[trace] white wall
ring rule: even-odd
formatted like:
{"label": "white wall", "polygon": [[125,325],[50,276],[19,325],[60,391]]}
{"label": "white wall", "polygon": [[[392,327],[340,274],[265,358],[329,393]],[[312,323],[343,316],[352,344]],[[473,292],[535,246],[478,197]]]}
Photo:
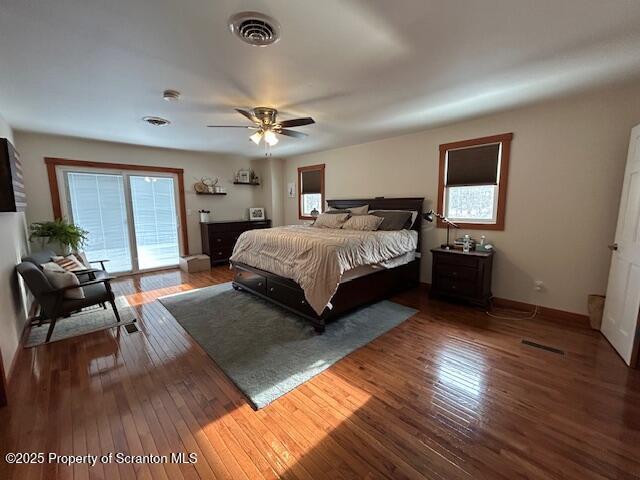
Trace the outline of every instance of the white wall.
{"label": "white wall", "polygon": [[13,132],[11,128],[4,118],[0,114],[0,138],[8,138],[11,142],[13,145],[14,141]]}
{"label": "white wall", "polygon": [[[198,253],[202,251],[201,245],[198,209],[210,209],[214,219],[223,220],[246,218],[248,207],[262,206],[271,199],[270,189],[264,186],[264,181],[260,187],[233,185],[233,176],[238,169],[252,167],[261,178],[263,170],[268,170],[265,161],[259,160],[252,161],[242,157],[163,149],[24,132],[18,131],[15,136],[18,143],[25,172],[25,185],[28,201],[27,218],[29,222],[53,219],[53,215],[50,193],[44,157],[60,157],[69,159],[180,168],[184,168],[185,190],[189,243],[190,253]],[[220,184],[227,189],[228,194],[224,196],[196,195],[192,187],[203,176],[220,177]]]}
{"label": "white wall", "polygon": [[[438,177],[438,144],[496,134],[514,132],[510,165],[505,231],[499,232],[469,231],[475,238],[483,234],[498,248],[494,266],[493,292],[496,296],[585,314],[587,294],[605,292],[610,258],[606,245],[613,239],[623,173],[631,128],[640,122],[640,86],[610,88],[409,135],[291,158],[286,163],[284,183],[296,181],[297,166],[326,163],[326,199],[384,196],[426,196],[426,208],[436,208]],[[445,233],[424,222],[422,280],[430,283],[431,261],[429,249],[443,242]],[[296,200],[284,197],[286,223],[298,223]],[[547,287],[543,293],[533,292],[533,280],[542,280]]]}
{"label": "white wall", "polygon": [[268,218],[271,218],[273,226],[279,226],[284,224],[284,207],[283,200],[285,193],[285,189],[282,184],[284,172],[284,160],[272,157],[268,158],[262,158],[253,160],[251,164],[253,169],[257,171],[259,168],[262,173],[261,182],[263,187],[259,195],[256,199],[257,205],[266,208]]}
{"label": "white wall", "polygon": [[[27,253],[27,246],[25,218],[23,213],[0,213],[0,349],[5,372],[8,375],[15,356],[26,319],[25,309],[23,303],[22,286],[14,267],[20,262],[22,256]],[[0,115],[0,137],[8,138],[13,142],[13,132],[5,120]]]}

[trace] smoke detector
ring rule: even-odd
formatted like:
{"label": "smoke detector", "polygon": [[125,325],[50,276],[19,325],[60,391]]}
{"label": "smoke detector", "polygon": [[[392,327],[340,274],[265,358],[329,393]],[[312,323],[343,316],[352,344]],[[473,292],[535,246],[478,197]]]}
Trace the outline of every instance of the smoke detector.
{"label": "smoke detector", "polygon": [[180,94],[181,93],[176,90],[170,89],[168,89],[163,92],[163,99],[166,101],[176,101],[180,98]]}
{"label": "smoke detector", "polygon": [[142,118],[142,120],[154,126],[165,126],[170,124],[171,122],[168,120],[160,117],[154,116],[146,116]]}
{"label": "smoke detector", "polygon": [[232,33],[249,45],[263,47],[271,45],[277,42],[280,38],[280,26],[276,20],[266,15],[256,12],[242,12],[234,15],[229,19],[229,27]]}

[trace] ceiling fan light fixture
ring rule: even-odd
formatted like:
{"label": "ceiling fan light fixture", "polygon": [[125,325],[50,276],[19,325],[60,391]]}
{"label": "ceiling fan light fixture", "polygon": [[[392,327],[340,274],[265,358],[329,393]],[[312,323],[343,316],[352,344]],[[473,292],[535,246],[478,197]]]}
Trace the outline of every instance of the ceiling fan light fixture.
{"label": "ceiling fan light fixture", "polygon": [[257,131],[249,137],[251,141],[252,141],[257,145],[259,145],[261,140],[263,136],[263,134],[261,131]]}
{"label": "ceiling fan light fixture", "polygon": [[264,135],[265,141],[268,145],[273,146],[277,144],[279,140],[276,134],[271,130],[267,130]]}
{"label": "ceiling fan light fixture", "polygon": [[142,118],[143,121],[153,126],[165,126],[170,124],[171,122],[168,120],[161,117],[153,116],[146,116]]}

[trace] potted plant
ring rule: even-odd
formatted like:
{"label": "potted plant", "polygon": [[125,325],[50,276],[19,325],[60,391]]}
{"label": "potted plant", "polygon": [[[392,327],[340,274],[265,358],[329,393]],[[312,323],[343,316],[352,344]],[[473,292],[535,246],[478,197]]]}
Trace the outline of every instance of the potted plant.
{"label": "potted plant", "polygon": [[57,219],[53,221],[41,222],[35,222],[30,225],[30,233],[29,240],[36,238],[40,239],[42,248],[47,244],[51,244],[52,248],[62,254],[66,254],[77,251],[85,244],[89,232],[63,219]]}

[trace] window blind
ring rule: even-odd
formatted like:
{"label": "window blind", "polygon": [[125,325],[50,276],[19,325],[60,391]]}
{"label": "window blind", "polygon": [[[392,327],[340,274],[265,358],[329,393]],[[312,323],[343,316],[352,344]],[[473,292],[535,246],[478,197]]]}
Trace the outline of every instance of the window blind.
{"label": "window blind", "polygon": [[71,214],[74,223],[89,232],[87,243],[84,248],[89,260],[110,259],[108,266],[110,272],[119,272],[128,271],[132,269],[123,179],[122,175],[84,173],[80,172],[67,172],[66,177]]}
{"label": "window blind", "polygon": [[455,150],[451,150],[447,152],[447,165],[446,186],[497,185],[499,156],[500,154],[500,143],[493,144]]}
{"label": "window blind", "polygon": [[318,170],[312,170],[310,171],[306,171],[301,174],[302,181],[301,194],[321,194],[321,186],[322,176],[323,172]]}

